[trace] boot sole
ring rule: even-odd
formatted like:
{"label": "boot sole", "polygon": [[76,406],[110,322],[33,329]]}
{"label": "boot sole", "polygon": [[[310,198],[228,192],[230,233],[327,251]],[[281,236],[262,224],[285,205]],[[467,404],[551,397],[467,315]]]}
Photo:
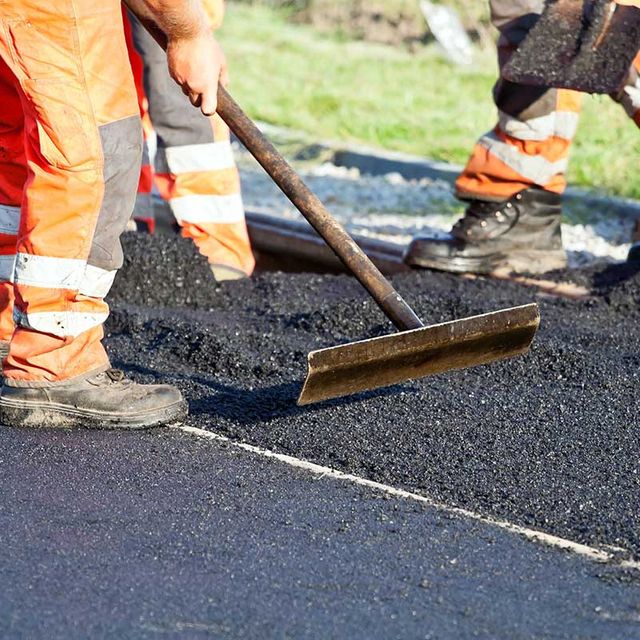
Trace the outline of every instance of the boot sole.
{"label": "boot sole", "polygon": [[68,405],[40,402],[19,401],[0,397],[0,424],[12,427],[47,428],[72,428],[77,427],[90,429],[109,430],[127,430],[146,429],[177,424],[184,420],[188,413],[188,404],[184,399],[160,410],[156,409],[132,415],[123,416],[116,414],[108,414],[75,408]]}
{"label": "boot sole", "polygon": [[554,270],[566,268],[567,260],[564,250],[543,251],[529,250],[513,251],[508,254],[491,254],[474,258],[466,257],[438,257],[434,256],[426,257],[409,255],[405,258],[408,265],[455,273],[473,273],[489,275],[493,273],[521,273],[540,274]]}

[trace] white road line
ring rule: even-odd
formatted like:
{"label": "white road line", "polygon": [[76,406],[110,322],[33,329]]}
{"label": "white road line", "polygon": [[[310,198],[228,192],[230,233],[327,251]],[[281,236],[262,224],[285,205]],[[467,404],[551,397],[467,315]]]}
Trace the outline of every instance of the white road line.
{"label": "white road line", "polygon": [[490,518],[462,508],[450,506],[433,500],[425,496],[373,481],[290,456],[274,452],[251,445],[231,440],[224,436],[197,427],[183,426],[176,429],[192,435],[215,441],[267,458],[276,460],[296,468],[302,469],[319,476],[336,479],[383,492],[389,495],[419,502],[435,509],[484,523],[521,536],[529,540],[572,553],[600,563],[614,563],[616,567],[627,569],[640,569],[640,561],[632,560],[617,561],[615,554],[543,532],[511,523],[507,521]]}

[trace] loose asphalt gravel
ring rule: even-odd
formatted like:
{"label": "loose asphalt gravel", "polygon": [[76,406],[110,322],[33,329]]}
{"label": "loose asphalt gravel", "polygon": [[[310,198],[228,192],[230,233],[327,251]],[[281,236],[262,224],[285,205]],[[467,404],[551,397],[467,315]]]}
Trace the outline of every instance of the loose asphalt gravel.
{"label": "loose asphalt gravel", "polygon": [[[597,295],[591,300],[540,299],[542,326],[529,355],[492,365],[433,377],[392,388],[299,409],[295,403],[310,350],[391,332],[392,328],[356,282],[349,277],[267,273],[250,280],[212,287],[206,263],[185,240],[131,235],[126,238],[127,263],[115,282],[107,343],[115,363],[146,380],[160,379],[179,384],[191,403],[190,424],[239,440],[424,494],[438,500],[592,545],[615,545],[640,558],[640,440],[638,436],[640,361],[640,272],[622,265],[560,274],[591,285]],[[434,272],[414,272],[394,278],[398,289],[426,322],[434,323],[529,302],[535,297],[532,290],[497,281],[467,281]]]}
{"label": "loose asphalt gravel", "polygon": [[[314,462],[594,546],[619,547],[619,559],[640,558],[638,405],[640,271],[622,266],[552,274],[593,288],[595,299],[579,302],[540,298],[543,324],[531,353],[525,357],[300,409],[295,406],[309,350],[390,332],[392,328],[355,281],[346,276],[267,273],[246,281],[215,286],[207,264],[187,240],[130,234],[125,237],[126,262],[112,290],[107,345],[114,363],[140,380],[162,380],[178,384],[192,405],[188,425],[227,436],[232,442],[210,441],[175,429],[127,433],[0,429],[0,637],[5,638],[380,638],[631,639],[640,637],[640,575],[613,562],[606,565],[533,543],[489,524],[273,461],[235,447],[241,441]],[[533,290],[498,281],[467,281],[443,274],[412,271],[394,282],[425,320],[435,322],[532,301]]]}

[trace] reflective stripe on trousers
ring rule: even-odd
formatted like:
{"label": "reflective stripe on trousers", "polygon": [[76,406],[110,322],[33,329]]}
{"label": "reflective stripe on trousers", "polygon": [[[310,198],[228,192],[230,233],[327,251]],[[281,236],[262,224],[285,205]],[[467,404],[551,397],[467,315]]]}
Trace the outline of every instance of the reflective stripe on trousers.
{"label": "reflective stripe on trousers", "polygon": [[[130,21],[136,51],[142,57],[143,77],[136,77],[137,84],[144,82],[144,94],[148,103],[148,113],[158,141],[155,163],[155,183],[162,197],[168,202],[174,216],[182,230],[182,235],[193,239],[200,252],[213,264],[232,268],[250,275],[256,266],[247,231],[238,171],[231,150],[229,130],[218,116],[207,118],[191,106],[179,88],[171,80],[168,74],[165,54],[150,36],[134,19]],[[145,197],[142,179],[135,216],[137,220],[147,217],[143,208],[149,201]]]}
{"label": "reflective stripe on trousers", "polygon": [[138,107],[125,46],[119,1],[109,0],[97,3],[92,0],[18,0],[0,5],[0,147],[7,149],[0,157],[0,340],[12,339],[4,370],[8,385],[49,385],[110,366],[101,341],[108,307],[103,300],[123,259],[119,239],[133,208],[142,146]]}
{"label": "reflective stripe on trousers", "polygon": [[[459,197],[492,200],[503,200],[526,188],[535,185],[560,194],[566,187],[566,173],[570,148],[578,124],[581,96],[578,92],[520,85],[499,79],[494,88],[494,100],[498,109],[498,121],[494,129],[479,139],[463,172],[457,179],[456,188]],[[544,6],[543,0],[490,0],[492,20],[501,33],[498,43],[498,56],[500,67],[504,65],[536,21]],[[639,124],[640,89],[637,85],[637,74],[632,74],[626,91],[621,94],[620,100],[630,117]]]}

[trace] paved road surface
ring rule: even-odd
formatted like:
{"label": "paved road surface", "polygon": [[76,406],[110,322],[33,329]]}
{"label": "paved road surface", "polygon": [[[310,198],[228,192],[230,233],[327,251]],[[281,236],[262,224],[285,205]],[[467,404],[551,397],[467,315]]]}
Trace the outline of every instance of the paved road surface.
{"label": "paved road surface", "polygon": [[465,638],[640,638],[640,588],[632,575],[570,554],[531,543],[495,528],[330,478],[324,478],[238,449],[176,431],[133,433],[23,431],[0,429],[0,537],[0,637],[5,638]]}

